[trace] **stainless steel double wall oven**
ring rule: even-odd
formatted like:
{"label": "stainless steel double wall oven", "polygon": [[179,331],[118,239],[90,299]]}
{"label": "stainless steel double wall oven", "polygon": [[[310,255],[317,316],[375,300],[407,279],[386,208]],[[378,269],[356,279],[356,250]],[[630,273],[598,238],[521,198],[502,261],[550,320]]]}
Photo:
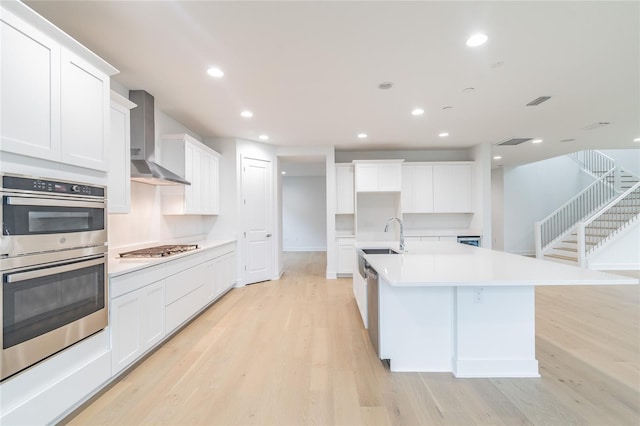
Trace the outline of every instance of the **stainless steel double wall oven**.
{"label": "stainless steel double wall oven", "polygon": [[73,182],[53,180],[15,175],[2,174],[0,192],[2,207],[0,214],[2,233],[0,240],[0,269],[1,273],[0,302],[1,327],[0,380],[5,379],[106,327],[108,323],[107,266],[107,217],[105,187]]}

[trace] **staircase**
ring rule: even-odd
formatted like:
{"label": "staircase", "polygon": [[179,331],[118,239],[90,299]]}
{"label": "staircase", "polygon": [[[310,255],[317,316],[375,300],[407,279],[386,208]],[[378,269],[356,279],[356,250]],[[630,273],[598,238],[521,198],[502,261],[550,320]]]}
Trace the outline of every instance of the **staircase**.
{"label": "staircase", "polygon": [[586,266],[590,256],[623,233],[626,229],[640,220],[640,177],[615,165],[614,160],[598,151],[583,151],[570,155],[586,172],[594,178],[594,182],[558,209],[541,221],[536,223],[536,257],[558,262],[582,266]]}

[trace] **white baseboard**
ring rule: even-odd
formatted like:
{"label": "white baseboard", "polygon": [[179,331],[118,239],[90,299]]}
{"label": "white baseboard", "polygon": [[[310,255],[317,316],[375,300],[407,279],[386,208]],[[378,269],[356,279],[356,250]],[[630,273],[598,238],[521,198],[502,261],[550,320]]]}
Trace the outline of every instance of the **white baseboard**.
{"label": "white baseboard", "polygon": [[337,279],[337,275],[335,271],[327,271],[326,274],[326,279]]}

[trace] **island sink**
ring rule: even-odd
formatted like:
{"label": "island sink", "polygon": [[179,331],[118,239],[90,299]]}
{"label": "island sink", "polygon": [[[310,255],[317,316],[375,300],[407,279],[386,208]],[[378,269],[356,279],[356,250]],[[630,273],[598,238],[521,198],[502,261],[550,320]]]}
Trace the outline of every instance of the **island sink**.
{"label": "island sink", "polygon": [[366,248],[360,250],[365,254],[399,254],[399,252],[389,248]]}

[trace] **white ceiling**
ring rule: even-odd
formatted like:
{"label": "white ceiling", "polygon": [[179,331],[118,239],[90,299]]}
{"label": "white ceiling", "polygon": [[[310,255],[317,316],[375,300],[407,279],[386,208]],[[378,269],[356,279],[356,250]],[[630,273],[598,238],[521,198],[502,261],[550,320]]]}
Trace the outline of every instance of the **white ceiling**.
{"label": "white ceiling", "polygon": [[[541,137],[545,142],[533,146],[530,142],[514,147],[493,147],[491,152],[504,156],[497,164],[525,163],[587,148],[640,148],[632,139],[640,137],[640,2],[436,2],[360,2],[66,1],[27,1],[26,3],[121,71],[114,79],[128,89],[144,89],[155,96],[155,106],[203,137],[236,137],[255,140],[264,132],[275,145],[333,145],[340,150],[435,149],[462,148],[482,143],[491,145],[513,137]],[[486,44],[473,50],[464,44],[469,34],[484,31],[490,38]],[[215,64],[227,74],[219,80],[208,76],[205,71]],[[537,107],[524,106],[530,101],[544,94],[553,98]],[[611,122],[608,126],[586,131],[584,127],[597,122]],[[425,115],[416,117],[409,113],[415,106],[425,109]],[[384,80],[395,83],[388,91],[376,88]],[[251,120],[240,117],[243,108],[254,112]],[[362,131],[370,136],[363,142],[355,136]],[[451,133],[446,139],[437,136],[442,130]],[[462,91],[473,86],[472,94]]]}

